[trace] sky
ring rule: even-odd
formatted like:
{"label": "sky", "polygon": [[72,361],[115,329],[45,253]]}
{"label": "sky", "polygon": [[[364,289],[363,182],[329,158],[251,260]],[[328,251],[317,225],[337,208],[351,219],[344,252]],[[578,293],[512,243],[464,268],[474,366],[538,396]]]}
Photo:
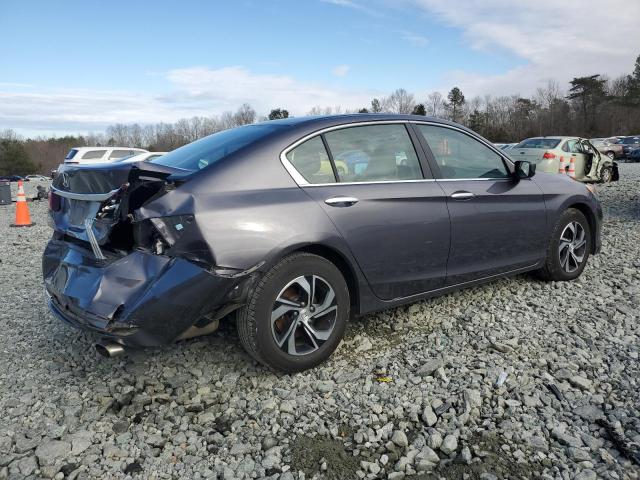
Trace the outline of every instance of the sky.
{"label": "sky", "polygon": [[406,88],[422,102],[431,91],[446,93],[454,86],[460,87],[468,99],[476,95],[531,95],[553,78],[565,89],[572,77],[600,73],[612,78],[631,72],[640,50],[640,0],[201,0],[109,0],[0,0],[0,130],[9,128],[25,136],[60,135],[103,131],[109,124],[172,122],[184,117],[218,115],[249,102],[261,117],[274,108],[286,108],[292,115],[303,115],[315,106],[355,109],[368,105],[372,98],[385,96],[398,88]]}

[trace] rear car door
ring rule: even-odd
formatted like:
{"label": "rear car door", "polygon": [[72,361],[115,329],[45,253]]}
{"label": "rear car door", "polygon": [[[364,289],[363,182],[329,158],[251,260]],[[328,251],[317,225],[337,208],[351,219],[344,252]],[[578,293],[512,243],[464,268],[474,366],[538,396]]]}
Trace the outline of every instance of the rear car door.
{"label": "rear car door", "polygon": [[375,294],[380,298],[386,300],[414,295],[444,286],[450,237],[449,216],[442,188],[433,179],[429,170],[423,173],[417,151],[414,145],[415,135],[403,122],[346,126],[333,128],[289,148],[282,159],[303,178],[296,178],[302,189],[321,205],[347,243],[353,255]]}
{"label": "rear car door", "polygon": [[511,175],[505,159],[499,152],[477,137],[463,130],[439,124],[425,124],[416,123],[415,127],[430,159],[437,181],[445,192],[451,220],[451,249],[447,266],[447,285],[455,285],[531,266],[540,261],[545,255],[546,222],[545,205],[542,192],[532,179],[515,179]]}

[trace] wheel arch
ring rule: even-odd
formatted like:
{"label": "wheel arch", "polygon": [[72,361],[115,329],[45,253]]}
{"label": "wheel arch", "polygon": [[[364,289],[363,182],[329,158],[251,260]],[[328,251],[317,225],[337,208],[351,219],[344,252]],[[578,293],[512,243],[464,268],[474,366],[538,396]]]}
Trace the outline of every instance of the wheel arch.
{"label": "wheel arch", "polygon": [[360,312],[360,289],[357,274],[350,262],[343,254],[336,249],[323,244],[308,244],[294,249],[286,253],[286,256],[296,253],[302,252],[314,254],[324,258],[332,263],[339,269],[347,284],[349,291],[351,310],[354,314]]}
{"label": "wheel arch", "polygon": [[596,253],[597,229],[597,222],[595,213],[592,210],[587,204],[578,202],[567,206],[567,209],[573,208],[581,212],[586,218],[589,224],[590,235],[591,239],[591,253]]}

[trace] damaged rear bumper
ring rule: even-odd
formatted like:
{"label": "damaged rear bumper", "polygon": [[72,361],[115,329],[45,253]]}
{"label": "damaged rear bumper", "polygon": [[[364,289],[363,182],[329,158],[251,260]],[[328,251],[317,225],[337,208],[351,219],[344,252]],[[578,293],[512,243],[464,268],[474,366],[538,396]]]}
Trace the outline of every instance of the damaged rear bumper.
{"label": "damaged rear bumper", "polygon": [[244,301],[252,276],[223,276],[215,274],[185,259],[136,250],[126,255],[107,254],[105,259],[96,259],[91,250],[75,243],[53,239],[47,245],[43,258],[43,274],[46,291],[50,297],[49,307],[58,318],[75,327],[95,332],[129,346],[154,346],[172,343],[193,326],[203,326],[240,306]]}

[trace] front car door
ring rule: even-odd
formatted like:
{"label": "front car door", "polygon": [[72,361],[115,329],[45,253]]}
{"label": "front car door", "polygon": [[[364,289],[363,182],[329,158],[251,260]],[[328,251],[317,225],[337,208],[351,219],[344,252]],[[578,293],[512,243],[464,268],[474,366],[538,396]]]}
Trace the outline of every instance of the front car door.
{"label": "front car door", "polygon": [[321,205],[345,240],[376,296],[384,300],[406,297],[442,287],[445,281],[450,235],[449,216],[442,188],[433,179],[427,165],[424,174],[419,157],[423,153],[414,147],[415,135],[404,122],[394,122],[334,127],[299,142],[285,151],[285,160],[302,176],[296,179],[303,190]]}
{"label": "front car door", "polygon": [[575,174],[573,176],[574,178],[579,179],[583,178],[588,172],[586,171],[587,163],[588,159],[586,153],[582,144],[581,139],[577,138],[567,140],[567,146],[569,150],[570,158],[574,163]]}
{"label": "front car door", "polygon": [[532,266],[544,258],[546,246],[546,215],[542,192],[532,179],[515,179],[511,176],[507,158],[477,136],[456,127],[439,124],[415,123],[415,129],[420,135],[438,182],[446,194],[451,221],[451,249],[447,266],[447,286],[462,284],[470,281]]}

